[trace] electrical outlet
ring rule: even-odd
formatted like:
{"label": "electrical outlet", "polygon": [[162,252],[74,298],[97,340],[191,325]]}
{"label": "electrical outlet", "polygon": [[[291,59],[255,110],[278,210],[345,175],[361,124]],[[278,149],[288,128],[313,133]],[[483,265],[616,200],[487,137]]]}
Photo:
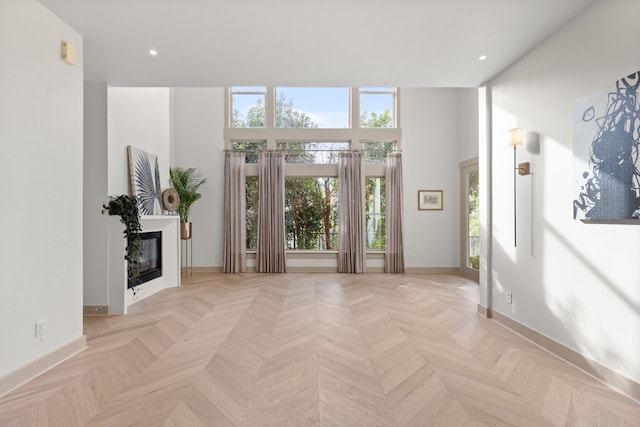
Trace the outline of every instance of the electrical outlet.
{"label": "electrical outlet", "polygon": [[35,337],[43,337],[44,335],[44,330],[45,322],[46,321],[42,320],[35,323]]}
{"label": "electrical outlet", "polygon": [[512,292],[507,292],[506,295],[506,301],[508,304],[512,304],[513,297]]}

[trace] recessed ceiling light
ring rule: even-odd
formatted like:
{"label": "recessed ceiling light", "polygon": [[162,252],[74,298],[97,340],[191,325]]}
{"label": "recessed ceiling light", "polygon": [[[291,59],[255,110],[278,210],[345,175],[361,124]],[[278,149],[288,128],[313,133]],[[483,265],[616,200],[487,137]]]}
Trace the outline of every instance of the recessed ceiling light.
{"label": "recessed ceiling light", "polygon": [[487,56],[486,55],[482,55],[478,57],[479,62],[480,61],[483,61],[487,59]]}
{"label": "recessed ceiling light", "polygon": [[156,50],[152,49],[151,50],[150,48],[149,53],[151,56],[155,56],[159,53]]}

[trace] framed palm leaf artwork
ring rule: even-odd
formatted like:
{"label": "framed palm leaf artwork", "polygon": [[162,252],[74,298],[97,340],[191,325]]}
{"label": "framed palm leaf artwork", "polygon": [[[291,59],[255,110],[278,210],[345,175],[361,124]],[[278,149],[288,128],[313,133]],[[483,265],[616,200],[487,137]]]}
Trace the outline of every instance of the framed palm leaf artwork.
{"label": "framed palm leaf artwork", "polygon": [[128,154],[130,181],[131,193],[138,198],[139,210],[141,215],[162,215],[162,197],[158,159],[156,155],[149,153],[145,151],[129,145],[127,148]]}

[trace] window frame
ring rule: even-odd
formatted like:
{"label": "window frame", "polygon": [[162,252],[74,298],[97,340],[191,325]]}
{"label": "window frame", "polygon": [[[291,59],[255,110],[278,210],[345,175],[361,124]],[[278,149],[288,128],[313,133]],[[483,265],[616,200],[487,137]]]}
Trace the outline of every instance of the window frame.
{"label": "window frame", "polygon": [[[393,97],[392,107],[393,109],[392,115],[393,119],[393,123],[391,128],[400,128],[399,121],[399,88],[395,87],[389,89],[368,89],[358,88],[357,94],[357,102],[359,107],[361,104],[361,95],[387,95],[391,94]],[[357,122],[357,127],[363,129],[386,129],[384,128],[369,128],[371,127],[362,128],[360,122],[360,107],[358,111]]]}
{"label": "window frame", "polygon": [[[402,133],[400,126],[400,88],[393,88],[394,100],[394,112],[393,116],[395,127],[377,128],[366,128],[360,127],[360,88],[351,86],[349,91],[350,105],[350,127],[337,129],[333,128],[277,128],[275,121],[276,87],[267,86],[265,98],[265,127],[259,128],[232,128],[233,112],[232,105],[233,97],[232,87],[226,87],[225,92],[225,126],[223,133],[226,150],[231,150],[233,143],[250,142],[266,142],[266,150],[277,151],[279,142],[349,142],[349,151],[361,151],[361,143],[376,142],[393,142],[397,151],[402,149],[401,141]],[[286,177],[338,177],[338,164],[318,164],[286,163]],[[365,163],[365,178],[385,178],[385,165],[377,163]],[[259,173],[258,164],[248,162],[245,166],[245,177],[257,177]],[[379,253],[385,251],[377,249],[367,249],[367,253]],[[314,251],[320,253],[332,253],[338,251],[332,250]],[[306,250],[287,250],[287,252],[302,253]],[[247,248],[248,254],[255,251]]]}
{"label": "window frame", "polygon": [[[267,93],[268,87],[264,86],[265,91],[249,90],[234,90],[234,87],[228,87],[225,93],[228,94],[228,110],[229,111],[225,110],[225,121],[226,127],[236,129],[263,129],[268,125],[266,124],[267,120],[266,114],[267,108]],[[237,128],[233,126],[233,94],[244,95],[264,95],[265,111],[265,126],[260,127],[248,128]],[[244,87],[236,87],[241,89]]]}

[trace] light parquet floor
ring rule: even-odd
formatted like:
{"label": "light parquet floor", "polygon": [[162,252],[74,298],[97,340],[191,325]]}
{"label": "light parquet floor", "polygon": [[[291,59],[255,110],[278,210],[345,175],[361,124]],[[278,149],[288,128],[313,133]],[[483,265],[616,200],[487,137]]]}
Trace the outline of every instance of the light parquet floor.
{"label": "light parquet floor", "polygon": [[89,348],[0,399],[0,426],[13,426],[485,426],[640,426],[640,406],[491,320],[484,319],[476,313],[478,287],[473,283],[456,275],[226,274],[196,274],[180,288],[165,290],[130,307],[128,316],[84,318]]}

